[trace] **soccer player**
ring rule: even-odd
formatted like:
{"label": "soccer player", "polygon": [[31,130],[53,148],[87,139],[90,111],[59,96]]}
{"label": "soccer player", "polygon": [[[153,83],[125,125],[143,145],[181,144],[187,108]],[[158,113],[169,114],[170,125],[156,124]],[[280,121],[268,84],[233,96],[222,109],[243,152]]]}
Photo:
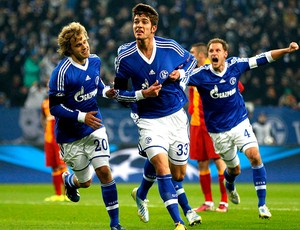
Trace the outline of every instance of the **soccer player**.
{"label": "soccer player", "polygon": [[[224,172],[226,165],[219,155],[215,153],[212,141],[208,133],[205,123],[202,102],[200,95],[198,92],[196,87],[192,86],[189,89],[189,104],[188,111],[191,115],[190,126],[190,158],[198,161],[199,177],[200,186],[204,195],[205,200],[204,204],[199,207],[194,209],[196,212],[207,211],[214,211],[214,204],[212,196],[211,183],[212,183],[209,165],[211,158],[216,165],[218,172],[218,179],[221,195],[221,200],[217,209],[215,210],[218,212],[227,212],[228,210],[227,195],[224,183]],[[207,56],[207,46],[203,43],[194,43],[189,51],[194,55],[197,60],[197,68],[210,63],[210,62]],[[243,84],[239,81],[238,86],[241,93],[244,89]]]}
{"label": "soccer player", "polygon": [[[136,41],[119,46],[115,64],[116,75],[114,88],[118,90],[117,101],[124,103],[131,102],[132,116],[138,126],[139,132],[139,140],[138,147],[141,154],[146,155],[148,159],[146,163],[144,171],[146,177],[148,170],[147,165],[154,168],[160,195],[174,223],[177,230],[186,229],[178,208],[178,195],[185,198],[185,206],[184,211],[189,221],[190,226],[201,222],[201,217],[194,212],[189,205],[182,184],[186,172],[186,168],[189,155],[188,118],[183,108],[187,100],[184,90],[190,73],[196,64],[196,60],[192,55],[173,40],[155,36],[158,23],[158,14],[154,8],[145,4],[137,4],[132,10],[133,30]],[[149,180],[144,177],[142,183],[143,186],[133,193],[135,199],[138,207],[138,214],[143,222],[149,222],[149,216],[145,198],[149,188],[153,184],[151,171]],[[128,91],[128,83],[131,79],[132,91]],[[181,81],[177,80],[181,75]]]}
{"label": "soccer player", "polygon": [[[227,212],[228,210],[227,196],[226,189],[224,183],[224,171],[226,167],[225,163],[220,157],[220,155],[216,154],[213,145],[212,141],[207,131],[204,119],[204,115],[202,105],[202,101],[196,87],[192,86],[189,89],[189,104],[188,111],[191,115],[190,126],[190,159],[197,160],[198,164],[199,172],[199,178],[200,186],[204,195],[205,201],[200,207],[193,209],[197,212],[206,211],[214,211],[214,204],[212,194],[211,186],[212,180],[209,167],[210,159],[212,159],[216,166],[218,171],[218,179],[221,195],[221,200],[217,209],[215,210],[218,212]],[[210,63],[207,57],[207,48],[206,44],[202,43],[197,43],[192,45],[190,52],[194,55],[197,60],[197,67],[200,67],[206,64]]]}
{"label": "soccer player", "polygon": [[60,153],[60,149],[55,139],[55,135],[54,131],[55,127],[55,117],[50,114],[49,103],[49,97],[43,100],[41,108],[41,124],[44,130],[44,149],[46,161],[46,166],[51,167],[52,171],[52,183],[54,187],[55,195],[45,198],[45,201],[49,202],[62,201],[69,201],[62,191],[63,182],[62,178],[62,174],[67,171],[68,171],[67,167],[65,163],[61,158]]}
{"label": "soccer player", "polygon": [[189,85],[197,87],[202,99],[206,126],[209,133],[213,141],[216,153],[220,154],[227,166],[224,172],[226,183],[226,188],[229,195],[229,199],[235,204],[240,204],[240,198],[238,194],[234,183],[236,178],[241,172],[237,150],[242,151],[248,158],[252,167],[253,175],[253,180],[258,199],[258,209],[260,218],[271,218],[271,214],[266,204],[266,187],[267,183],[266,176],[266,170],[261,158],[257,141],[251,125],[248,116],[244,101],[238,89],[238,82],[241,76],[244,72],[275,60],[287,54],[295,51],[299,49],[298,44],[294,42],[290,43],[289,47],[285,48],[272,50],[249,58],[244,58],[232,57],[227,59],[228,55],[228,44],[223,39],[215,38],[208,42],[208,57],[211,64],[195,69],[189,79]]}
{"label": "soccer player", "polygon": [[49,92],[50,108],[51,114],[55,116],[56,120],[56,138],[60,146],[63,159],[74,173],[64,173],[63,177],[67,195],[70,200],[74,202],[78,202],[80,198],[78,188],[85,188],[90,187],[94,170],[101,184],[102,196],[105,206],[110,218],[110,226],[111,230],[121,230],[125,229],[119,224],[119,208],[116,184],[114,180],[110,169],[109,162],[110,153],[107,133],[102,121],[102,117],[97,102],[97,96],[100,95],[104,97],[115,98],[115,90],[105,86],[100,77],[101,60],[96,54],[90,54],[90,50],[87,31],[80,23],[74,22],[64,26],[58,36],[59,54],[66,56],[57,66],[54,70],[51,76],[49,85],[50,89]]}

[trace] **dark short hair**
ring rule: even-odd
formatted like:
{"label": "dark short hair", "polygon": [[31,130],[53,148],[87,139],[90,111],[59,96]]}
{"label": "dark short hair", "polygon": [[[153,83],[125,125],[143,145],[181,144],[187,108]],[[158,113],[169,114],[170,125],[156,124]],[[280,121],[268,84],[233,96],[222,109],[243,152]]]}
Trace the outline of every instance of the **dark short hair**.
{"label": "dark short hair", "polygon": [[132,10],[132,21],[136,15],[141,15],[143,14],[150,18],[152,25],[158,25],[159,15],[155,9],[151,6],[146,4],[138,3]]}
{"label": "dark short hair", "polygon": [[207,46],[206,44],[202,42],[200,42],[192,44],[191,48],[192,47],[196,48],[197,52],[200,53],[198,52],[202,52],[206,55],[204,56],[207,56]]}

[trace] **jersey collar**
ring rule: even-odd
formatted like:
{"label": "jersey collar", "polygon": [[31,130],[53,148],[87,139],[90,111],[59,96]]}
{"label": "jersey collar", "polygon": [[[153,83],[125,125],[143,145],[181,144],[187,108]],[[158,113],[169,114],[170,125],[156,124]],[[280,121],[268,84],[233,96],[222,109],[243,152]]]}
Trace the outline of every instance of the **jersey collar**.
{"label": "jersey collar", "polygon": [[83,65],[81,65],[76,62],[70,57],[68,57],[69,60],[72,64],[73,65],[78,68],[85,71],[87,70],[89,62],[89,60],[87,57],[85,64]]}
{"label": "jersey collar", "polygon": [[211,72],[220,77],[222,77],[225,73],[226,72],[228,67],[228,63],[226,62],[225,61],[225,66],[223,71],[220,73],[219,73],[215,71],[214,70],[212,67],[212,65],[209,66],[209,67],[211,71]]}
{"label": "jersey collar", "polygon": [[150,59],[147,58],[139,49],[137,45],[136,43],[136,45],[138,53],[141,57],[146,63],[151,64],[154,60],[156,53],[157,48],[156,47],[156,41],[154,37],[153,39],[153,51]]}

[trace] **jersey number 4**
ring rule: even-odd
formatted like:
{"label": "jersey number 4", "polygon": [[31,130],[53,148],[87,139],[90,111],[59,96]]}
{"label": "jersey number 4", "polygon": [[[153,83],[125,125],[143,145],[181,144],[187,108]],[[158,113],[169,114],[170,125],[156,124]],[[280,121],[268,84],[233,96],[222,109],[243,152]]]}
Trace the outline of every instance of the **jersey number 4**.
{"label": "jersey number 4", "polygon": [[244,136],[249,138],[250,136],[250,135],[247,129],[245,129],[244,134]]}

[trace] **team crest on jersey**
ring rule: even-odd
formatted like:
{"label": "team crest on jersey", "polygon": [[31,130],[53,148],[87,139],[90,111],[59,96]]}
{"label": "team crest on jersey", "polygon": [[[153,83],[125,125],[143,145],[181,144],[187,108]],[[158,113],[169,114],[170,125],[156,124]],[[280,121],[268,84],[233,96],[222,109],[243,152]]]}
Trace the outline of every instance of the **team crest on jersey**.
{"label": "team crest on jersey", "polygon": [[145,139],[145,143],[148,144],[152,142],[152,138],[150,137],[146,137]]}
{"label": "team crest on jersey", "polygon": [[166,70],[162,70],[159,75],[160,78],[162,79],[166,79],[169,75],[168,71]]}
{"label": "team crest on jersey", "polygon": [[233,85],[236,83],[236,78],[234,77],[233,76],[230,80],[230,84]]}

